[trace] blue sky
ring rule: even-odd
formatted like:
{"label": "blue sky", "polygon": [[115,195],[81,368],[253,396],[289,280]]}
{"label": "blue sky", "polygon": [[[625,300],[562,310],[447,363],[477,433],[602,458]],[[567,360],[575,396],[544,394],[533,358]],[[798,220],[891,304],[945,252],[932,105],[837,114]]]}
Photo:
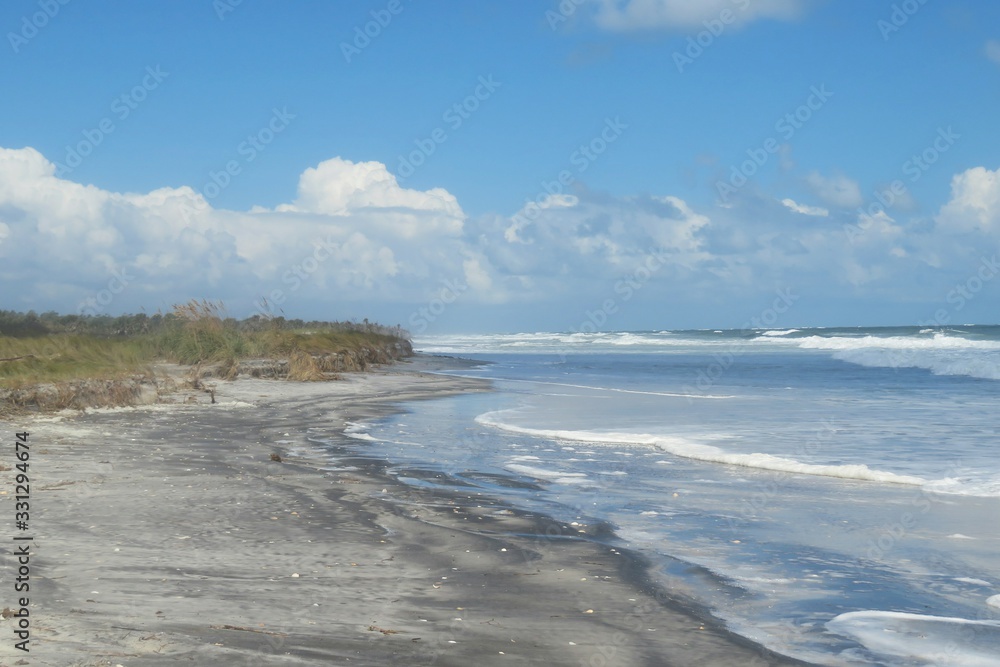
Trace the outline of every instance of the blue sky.
{"label": "blue sky", "polygon": [[991,269],[1000,229],[1000,6],[993,2],[764,0],[374,1],[356,2],[8,0],[0,9],[3,102],[0,106],[0,307],[90,313],[151,312],[192,297],[222,298],[237,317],[255,312],[262,296],[288,317],[371,318],[410,327],[415,332],[569,330],[598,323],[605,329],[738,327],[765,312],[784,289],[797,297],[773,326],[995,322],[998,288]]}

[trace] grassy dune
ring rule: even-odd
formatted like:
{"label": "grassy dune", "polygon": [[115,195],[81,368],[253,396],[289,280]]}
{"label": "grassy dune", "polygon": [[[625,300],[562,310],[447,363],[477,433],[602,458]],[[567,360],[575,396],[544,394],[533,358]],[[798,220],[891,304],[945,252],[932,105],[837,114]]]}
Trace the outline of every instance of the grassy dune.
{"label": "grassy dune", "polygon": [[171,314],[158,319],[133,316],[120,317],[115,323],[138,321],[142,326],[125,327],[113,333],[86,332],[97,328],[95,323],[74,319],[70,331],[52,331],[60,326],[38,324],[37,317],[29,327],[21,320],[7,327],[18,335],[5,335],[0,327],[0,387],[14,389],[36,384],[67,381],[116,379],[150,373],[154,363],[169,362],[193,366],[211,364],[220,365],[224,372],[234,371],[239,361],[247,359],[278,359],[289,360],[289,379],[317,379],[332,369],[324,367],[324,358],[335,355],[408,343],[405,332],[372,324],[287,322],[283,319],[238,321],[225,317],[222,305],[203,301],[176,306]]}

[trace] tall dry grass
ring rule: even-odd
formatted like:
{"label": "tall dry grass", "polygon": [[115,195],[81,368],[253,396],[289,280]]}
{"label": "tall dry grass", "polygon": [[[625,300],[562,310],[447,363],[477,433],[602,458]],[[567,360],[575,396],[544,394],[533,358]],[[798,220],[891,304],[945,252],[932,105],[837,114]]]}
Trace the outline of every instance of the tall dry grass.
{"label": "tall dry grass", "polygon": [[302,331],[282,327],[279,322],[250,330],[226,315],[224,303],[205,300],[174,305],[169,326],[163,326],[157,332],[103,337],[90,335],[56,334],[16,338],[0,336],[0,370],[0,387],[13,388],[32,384],[80,379],[115,379],[139,373],[147,373],[155,362],[171,362],[186,365],[219,365],[225,373],[234,374],[240,360],[259,358],[288,359],[290,379],[309,380],[323,379],[330,355],[401,342],[403,338],[371,330]]}

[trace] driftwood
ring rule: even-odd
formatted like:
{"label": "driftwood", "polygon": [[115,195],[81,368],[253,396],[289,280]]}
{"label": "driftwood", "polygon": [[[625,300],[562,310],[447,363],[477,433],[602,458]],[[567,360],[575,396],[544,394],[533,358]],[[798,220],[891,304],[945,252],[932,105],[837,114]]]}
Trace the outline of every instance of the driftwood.
{"label": "driftwood", "polygon": [[0,358],[0,362],[10,362],[25,359],[35,358],[36,355],[30,354],[29,355],[15,356],[17,357]]}

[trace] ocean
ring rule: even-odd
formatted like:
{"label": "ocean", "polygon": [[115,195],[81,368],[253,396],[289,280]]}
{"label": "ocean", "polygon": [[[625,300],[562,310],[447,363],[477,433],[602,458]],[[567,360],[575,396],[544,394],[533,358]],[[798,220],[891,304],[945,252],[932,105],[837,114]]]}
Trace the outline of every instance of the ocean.
{"label": "ocean", "polygon": [[406,484],[462,486],[580,525],[603,520],[615,528],[611,543],[643,553],[666,588],[703,606],[731,629],[778,652],[822,665],[1000,666],[1000,326],[941,328],[839,328],[731,331],[716,330],[435,336],[414,340],[417,351],[485,362],[457,373],[491,379],[497,391],[411,404],[405,413],[376,422],[354,424],[349,430],[360,446],[395,463],[391,472]]}

